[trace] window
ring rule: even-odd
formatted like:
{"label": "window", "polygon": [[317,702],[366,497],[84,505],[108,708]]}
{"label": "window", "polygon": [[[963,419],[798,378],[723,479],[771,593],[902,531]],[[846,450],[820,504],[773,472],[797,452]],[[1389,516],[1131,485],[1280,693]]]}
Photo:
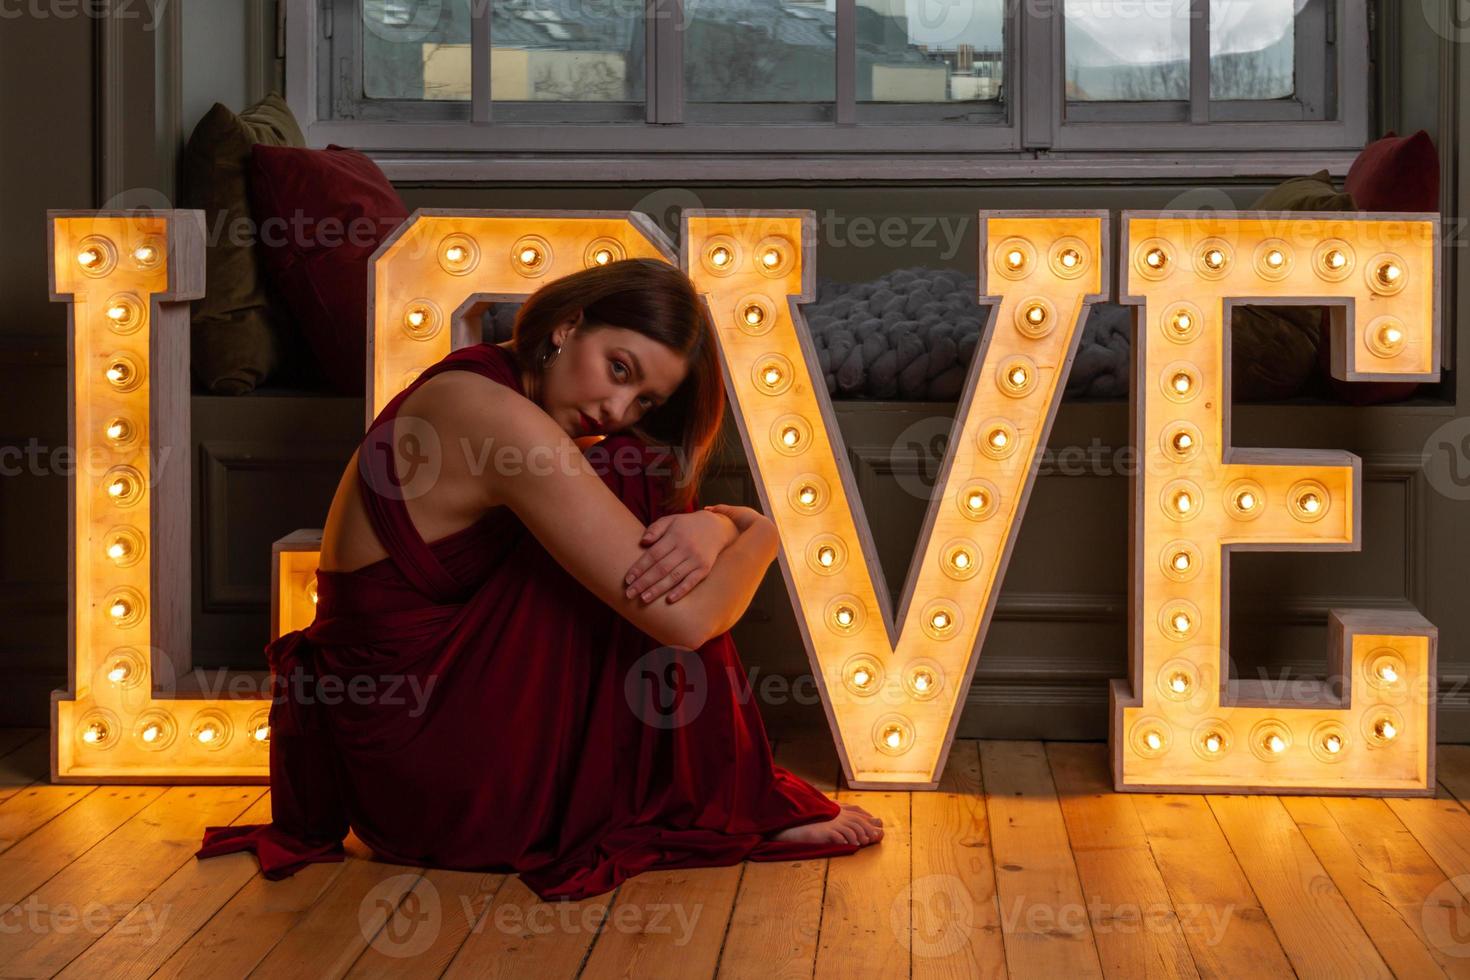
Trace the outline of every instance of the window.
{"label": "window", "polygon": [[625,163],[701,155],[794,171],[820,162],[856,176],[875,175],[887,159],[893,176],[920,175],[905,165],[959,176],[999,161],[1091,160],[1094,167],[1166,152],[1174,164],[1189,152],[1205,168],[1242,155],[1300,173],[1303,154],[1347,155],[1364,145],[1368,114],[1368,0],[537,0],[288,0],[288,90],[313,144],[352,143],[393,161],[436,160],[469,169],[475,160],[615,154]]}

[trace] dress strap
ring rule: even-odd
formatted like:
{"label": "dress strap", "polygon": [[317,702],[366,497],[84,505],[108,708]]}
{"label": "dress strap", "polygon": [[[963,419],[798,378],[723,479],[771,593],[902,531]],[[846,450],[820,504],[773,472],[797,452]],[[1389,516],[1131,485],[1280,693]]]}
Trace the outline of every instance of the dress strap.
{"label": "dress strap", "polygon": [[[518,370],[513,353],[492,344],[484,343],[457,350],[424,371],[386,405],[358,449],[358,480],[369,518],[381,544],[413,588],[439,603],[454,601],[465,587],[448,572],[419,533],[408,513],[406,500],[424,493],[438,475],[443,450],[436,432],[422,420],[397,420],[397,411],[408,395],[427,379],[447,370],[470,370],[522,392]],[[394,457],[402,457],[409,464],[402,479],[398,473]]]}

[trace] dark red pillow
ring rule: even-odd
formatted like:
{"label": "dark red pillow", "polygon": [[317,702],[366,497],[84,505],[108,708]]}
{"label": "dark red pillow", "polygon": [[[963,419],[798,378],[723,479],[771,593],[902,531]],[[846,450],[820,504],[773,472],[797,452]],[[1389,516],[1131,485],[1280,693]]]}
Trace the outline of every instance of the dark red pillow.
{"label": "dark red pillow", "polygon": [[380,243],[408,217],[408,210],[377,164],[358,150],[332,145],[323,150],[258,145],[253,146],[250,173],[251,208],[258,225],[263,260],[317,359],[324,378],[335,392],[362,395],[365,390],[368,262]]}
{"label": "dark red pillow", "polygon": [[1422,129],[1411,136],[1398,138],[1392,130],[1384,137],[1371,143],[1362,150],[1351,165],[1344,187],[1360,210],[1376,212],[1435,212],[1439,210],[1439,191],[1440,169],[1437,151],[1427,132]]}

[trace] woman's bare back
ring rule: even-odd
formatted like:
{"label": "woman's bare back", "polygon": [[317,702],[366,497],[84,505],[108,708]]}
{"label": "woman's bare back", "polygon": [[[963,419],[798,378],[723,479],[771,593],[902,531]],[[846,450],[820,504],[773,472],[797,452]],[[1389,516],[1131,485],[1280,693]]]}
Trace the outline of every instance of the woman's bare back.
{"label": "woman's bare back", "polygon": [[[485,386],[498,383],[468,371],[452,370],[430,377],[406,398],[395,415],[395,460],[409,518],[422,539],[430,544],[475,524],[494,506],[489,489],[493,445],[483,432],[476,431],[474,413],[463,411],[465,400],[484,396]],[[373,479],[378,490],[387,490],[385,460],[371,460],[367,475],[359,471],[359,449],[352,454],[337,486],[323,529],[320,567],[326,571],[351,572],[388,557],[374,530],[363,497],[362,479]]]}

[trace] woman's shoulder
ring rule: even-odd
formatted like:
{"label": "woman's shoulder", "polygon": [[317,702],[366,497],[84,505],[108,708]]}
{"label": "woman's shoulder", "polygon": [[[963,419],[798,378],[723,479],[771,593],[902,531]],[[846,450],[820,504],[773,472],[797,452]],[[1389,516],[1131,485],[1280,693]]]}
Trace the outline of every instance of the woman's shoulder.
{"label": "woman's shoulder", "polygon": [[469,373],[481,376],[524,394],[520,365],[514,351],[502,345],[485,342],[468,346],[452,352],[431,368],[434,373]]}

